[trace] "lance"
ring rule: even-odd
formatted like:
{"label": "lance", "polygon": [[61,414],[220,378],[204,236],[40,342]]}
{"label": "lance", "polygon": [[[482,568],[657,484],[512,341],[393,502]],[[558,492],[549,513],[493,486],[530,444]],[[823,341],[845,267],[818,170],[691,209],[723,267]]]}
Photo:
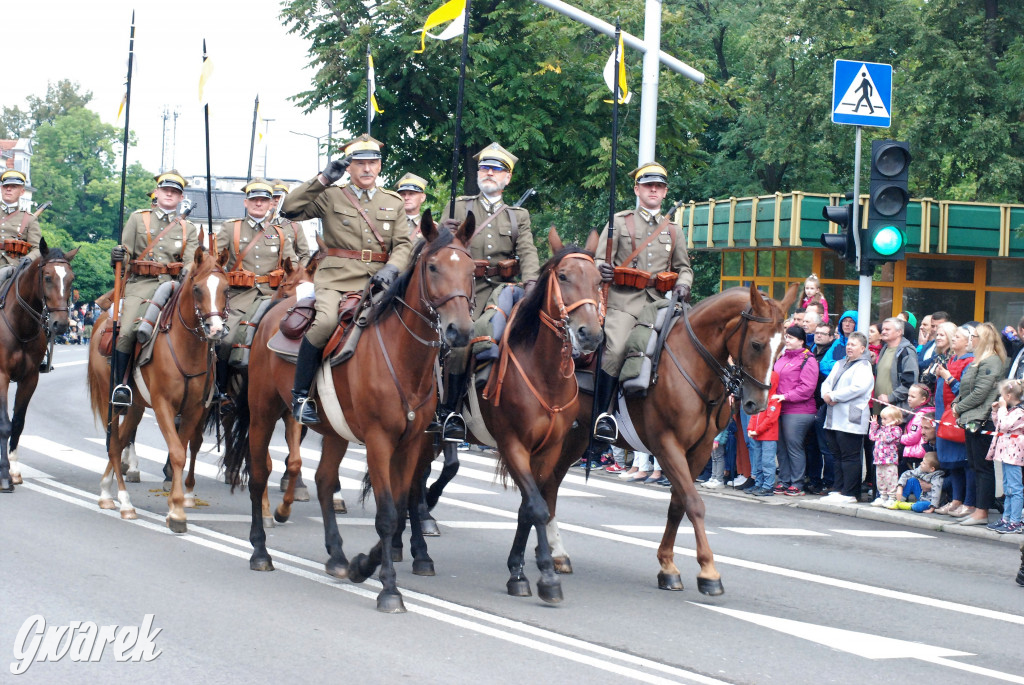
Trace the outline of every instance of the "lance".
{"label": "lance", "polygon": [[367,116],[367,135],[371,135],[371,130],[373,115],[373,108],[372,99],[373,95],[371,79],[371,68],[370,64],[372,58],[369,43],[366,50],[367,59],[366,84],[367,94],[366,98]]}
{"label": "lance", "polygon": [[[117,246],[122,244],[123,235],[129,132],[131,92],[134,48],[135,18],[133,10],[131,22],[128,61],[126,84],[125,107],[125,124],[124,128],[120,196],[118,221],[116,229],[117,239]],[[119,331],[119,319],[122,294],[122,263],[118,262],[114,267],[115,279],[113,313],[111,319],[113,341],[117,339]],[[108,408],[106,438],[106,448],[109,453],[113,419],[113,406],[108,400]],[[115,385],[115,380],[113,370],[110,375],[109,392],[108,398],[112,396]]]}
{"label": "lance", "polygon": [[255,99],[251,133],[250,148],[247,175],[247,182],[251,181],[252,166],[258,114],[259,100],[258,93]]}
{"label": "lance", "polygon": [[456,112],[455,132],[454,136],[449,218],[454,218],[456,193],[458,182],[459,162],[462,128],[462,119],[466,65],[468,57],[468,41],[471,11],[471,0],[466,0],[462,41]]}
{"label": "lance", "polygon": [[[614,237],[614,220],[616,204],[618,118],[620,91],[619,75],[622,56],[619,51],[620,37],[620,26],[617,18],[615,33],[615,53],[613,83],[612,116],[611,161],[610,173],[608,229],[605,257],[606,264],[612,264]],[[602,395],[599,391],[604,345],[598,346],[594,383],[594,399],[590,423],[591,429],[586,455],[585,480],[589,478],[594,447],[594,434],[598,416],[608,407],[598,407],[597,400]],[[601,293],[602,301],[607,302],[609,284],[603,283]],[[602,333],[604,324],[602,321]]]}
{"label": "lance", "polygon": [[[212,212],[212,180],[211,167],[210,144],[209,108],[208,101],[204,106],[205,146],[206,168],[206,189],[208,228],[208,239],[207,244],[211,252],[216,253],[216,248],[212,228],[213,219]],[[202,60],[204,63],[208,60],[206,42],[204,37],[203,42],[203,53]],[[250,151],[250,168],[252,155]]]}

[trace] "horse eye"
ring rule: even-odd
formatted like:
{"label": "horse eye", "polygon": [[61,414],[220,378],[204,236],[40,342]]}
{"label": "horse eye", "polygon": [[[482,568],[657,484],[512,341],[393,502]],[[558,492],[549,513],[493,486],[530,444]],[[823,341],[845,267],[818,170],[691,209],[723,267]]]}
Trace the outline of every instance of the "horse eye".
{"label": "horse eye", "polygon": [[559,273],[558,275],[558,279],[563,282],[565,282],[567,281],[567,277],[563,273]]}
{"label": "horse eye", "polygon": [[436,265],[432,264],[428,264],[428,267],[429,271],[433,272],[437,272],[437,268]]}
{"label": "horse eye", "polygon": [[752,341],[751,343],[751,347],[752,347],[754,351],[759,352],[764,349],[764,347],[763,343]]}

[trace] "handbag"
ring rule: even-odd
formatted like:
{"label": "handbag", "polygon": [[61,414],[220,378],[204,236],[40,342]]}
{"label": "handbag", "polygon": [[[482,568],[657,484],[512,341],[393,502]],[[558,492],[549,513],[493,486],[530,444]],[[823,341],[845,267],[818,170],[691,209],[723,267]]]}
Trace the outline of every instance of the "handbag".
{"label": "handbag", "polygon": [[965,433],[964,429],[956,425],[956,418],[952,411],[952,407],[947,407],[944,411],[941,418],[941,423],[937,426],[936,435],[945,440],[958,443],[965,443]]}

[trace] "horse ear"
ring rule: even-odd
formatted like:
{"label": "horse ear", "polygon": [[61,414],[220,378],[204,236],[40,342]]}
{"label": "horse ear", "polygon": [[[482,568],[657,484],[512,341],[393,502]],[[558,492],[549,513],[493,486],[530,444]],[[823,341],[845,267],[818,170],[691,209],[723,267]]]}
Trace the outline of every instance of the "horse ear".
{"label": "horse ear", "polygon": [[291,275],[295,269],[293,265],[291,257],[288,257],[284,259],[282,266],[284,271],[287,275]]}
{"label": "horse ear", "polygon": [[196,249],[194,255],[194,264],[198,266],[202,261],[206,251],[203,245],[199,245]]}
{"label": "horse ear", "polygon": [[553,255],[563,249],[564,245],[553,223],[548,230],[548,242]]}
{"label": "horse ear", "polygon": [[318,248],[317,254],[321,255],[321,257],[326,255],[328,249],[321,236],[317,235],[316,237],[316,241]]}
{"label": "horse ear", "polygon": [[476,221],[475,216],[472,211],[468,211],[466,218],[456,233],[456,238],[465,245],[469,245],[471,239],[476,230]]}
{"label": "horse ear", "polygon": [[433,220],[431,211],[428,209],[423,212],[420,224],[420,233],[428,243],[434,241],[438,236],[437,226]]}
{"label": "horse ear", "polygon": [[48,246],[44,237],[40,238],[39,248],[41,257],[45,260],[45,259],[48,254],[49,250]]}
{"label": "horse ear", "polygon": [[219,266],[224,267],[227,263],[230,256],[229,249],[226,247],[222,249],[218,255],[217,262]]}
{"label": "horse ear", "polygon": [[596,230],[592,229],[589,234],[583,250],[593,255],[596,255],[596,251],[600,239],[599,234]]}
{"label": "horse ear", "polygon": [[76,247],[69,252],[65,253],[65,257],[69,262],[74,259],[75,255],[79,252],[80,247]]}
{"label": "horse ear", "polygon": [[783,299],[779,304],[785,316],[796,301],[802,284],[793,281],[787,289]]}

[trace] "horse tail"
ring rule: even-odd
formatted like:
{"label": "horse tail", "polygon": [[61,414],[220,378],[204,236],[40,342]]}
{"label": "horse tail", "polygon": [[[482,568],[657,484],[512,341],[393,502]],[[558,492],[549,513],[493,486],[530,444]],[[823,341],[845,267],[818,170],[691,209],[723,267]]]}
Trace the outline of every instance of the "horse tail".
{"label": "horse tail", "polygon": [[361,491],[359,501],[361,505],[365,505],[366,500],[370,495],[372,491],[372,487],[368,468],[367,471],[364,475],[362,482]]}
{"label": "horse tail", "polygon": [[237,487],[244,488],[248,479],[248,463],[250,456],[248,435],[250,423],[250,409],[248,399],[248,375],[243,373],[241,387],[234,399],[234,411],[224,415],[225,445],[225,451],[221,463],[232,491]]}
{"label": "horse tail", "polygon": [[495,469],[495,480],[500,483],[504,489],[507,489],[510,475],[506,461],[499,455]]}
{"label": "horse tail", "polygon": [[90,339],[89,350],[90,362],[86,380],[89,392],[90,403],[95,422],[100,423],[105,423],[107,418],[107,403],[109,399],[109,378],[104,383],[100,373],[93,373],[93,367],[98,364],[109,364],[108,360],[99,353],[100,335],[106,324],[105,313],[100,318],[104,326],[95,326],[96,335]]}

